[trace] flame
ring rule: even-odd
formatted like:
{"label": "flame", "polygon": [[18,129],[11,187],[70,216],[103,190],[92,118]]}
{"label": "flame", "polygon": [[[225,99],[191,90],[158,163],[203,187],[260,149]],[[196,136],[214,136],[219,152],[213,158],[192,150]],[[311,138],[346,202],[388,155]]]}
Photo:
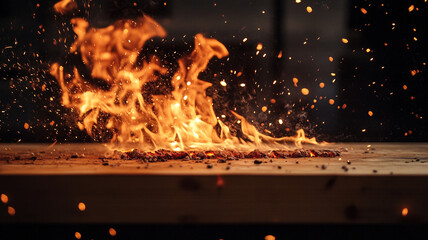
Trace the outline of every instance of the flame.
{"label": "flame", "polygon": [[143,94],[143,86],[149,82],[158,81],[158,76],[166,74],[167,70],[156,56],[139,64],[137,58],[146,41],[155,37],[166,37],[166,31],[150,17],[144,16],[136,20],[121,20],[105,28],[91,28],[86,20],[81,18],[73,18],[71,22],[77,38],[70,48],[71,53],[80,53],[83,62],[90,71],[91,77],[106,82],[108,89],[94,86],[74,67],[72,74],[65,74],[65,68],[58,63],[52,65],[50,71],[57,80],[62,90],[62,104],[66,107],[74,109],[78,114],[78,127],[93,136],[93,129],[99,129],[112,133],[110,141],[118,146],[135,145],[140,149],[169,149],[177,151],[191,149],[253,148],[257,146],[281,146],[285,143],[294,142],[298,147],[303,143],[316,144],[316,140],[306,138],[303,130],[299,130],[296,137],[274,138],[260,133],[238,113],[232,112],[241,121],[241,128],[246,140],[232,135],[228,126],[216,118],[212,100],[205,92],[212,84],[198,78],[199,74],[204,70],[212,57],[223,58],[229,54],[225,46],[217,40],[208,38],[198,33],[194,38],[195,48],[191,54],[178,60],[179,67],[171,79],[172,93],[163,95],[152,95],[146,100]]}
{"label": "flame", "polygon": [[54,7],[55,11],[61,14],[64,14],[70,12],[76,8],[77,6],[77,5],[74,0],[62,0],[58,2],[54,5]]}

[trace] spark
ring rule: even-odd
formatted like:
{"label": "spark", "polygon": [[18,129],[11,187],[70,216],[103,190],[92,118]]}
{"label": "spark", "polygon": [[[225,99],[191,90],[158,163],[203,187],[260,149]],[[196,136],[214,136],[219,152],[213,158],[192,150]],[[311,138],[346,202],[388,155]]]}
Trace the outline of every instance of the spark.
{"label": "spark", "polygon": [[15,216],[16,212],[14,208],[12,206],[8,206],[8,214],[11,216]]}
{"label": "spark", "polygon": [[266,112],[267,111],[267,107],[265,106],[264,106],[261,108],[262,112]]}
{"label": "spark", "polygon": [[84,211],[86,210],[86,206],[83,202],[79,202],[78,205],[78,209],[83,212]]}
{"label": "spark", "polygon": [[5,194],[1,194],[0,196],[1,202],[3,202],[5,204],[9,203],[8,202],[8,196]]}
{"label": "spark", "polygon": [[112,236],[116,236],[117,233],[115,229],[113,228],[109,228],[109,234]]}
{"label": "spark", "polygon": [[[275,236],[271,235],[267,235],[266,237],[265,235],[265,240],[275,240],[276,239]],[[298,0],[296,0],[296,1],[297,1]]]}
{"label": "spark", "polygon": [[293,79],[292,79],[295,87],[297,87],[298,80],[299,79],[294,77]]}
{"label": "spark", "polygon": [[402,216],[407,216],[409,211],[408,212],[408,208],[403,208],[402,211]]}
{"label": "spark", "polygon": [[301,91],[303,95],[308,95],[309,94],[309,90],[306,88],[302,88]]}

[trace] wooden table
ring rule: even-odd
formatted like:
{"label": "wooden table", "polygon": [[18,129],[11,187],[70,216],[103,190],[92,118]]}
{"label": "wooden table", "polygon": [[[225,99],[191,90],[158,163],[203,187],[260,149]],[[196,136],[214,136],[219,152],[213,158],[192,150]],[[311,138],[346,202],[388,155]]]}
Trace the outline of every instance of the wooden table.
{"label": "wooden table", "polygon": [[[316,146],[322,149],[341,149],[342,156],[334,158],[263,159],[263,164],[254,164],[254,159],[232,160],[222,164],[213,159],[200,162],[176,160],[154,163],[145,163],[138,160],[126,160],[116,159],[108,148],[100,144],[57,144],[51,147],[47,144],[0,144],[0,192],[8,196],[8,204],[0,203],[0,223],[134,223],[138,224],[189,223],[354,223],[396,223],[407,222],[428,223],[428,143],[341,143]],[[13,216],[8,215],[7,206],[12,206],[17,213]],[[84,212],[78,209],[79,201],[86,205]],[[403,216],[403,208],[408,209],[408,214]]]}

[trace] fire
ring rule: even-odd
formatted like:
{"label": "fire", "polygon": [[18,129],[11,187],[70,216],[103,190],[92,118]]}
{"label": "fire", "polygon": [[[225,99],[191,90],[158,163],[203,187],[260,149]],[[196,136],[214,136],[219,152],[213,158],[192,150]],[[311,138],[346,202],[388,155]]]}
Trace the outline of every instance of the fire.
{"label": "fire", "polygon": [[64,14],[71,11],[77,7],[77,5],[74,0],[62,0],[58,2],[54,5],[55,12],[56,10],[59,13]]}
{"label": "fire", "polygon": [[105,28],[92,28],[86,20],[81,18],[73,18],[71,22],[77,38],[70,48],[70,52],[75,54],[80,53],[83,62],[90,71],[92,78],[102,80],[108,87],[101,88],[90,83],[90,79],[84,77],[75,66],[70,74],[58,63],[54,63],[49,71],[58,81],[62,91],[62,104],[78,113],[78,127],[93,136],[94,130],[108,132],[110,142],[122,147],[128,144],[133,146],[137,145],[139,149],[168,149],[177,151],[192,149],[250,148],[275,145],[292,142],[299,146],[303,143],[316,144],[316,140],[306,138],[303,130],[299,130],[296,137],[275,138],[262,134],[239,114],[232,112],[240,121],[242,131],[246,140],[232,135],[228,126],[216,117],[213,107],[213,101],[205,92],[212,84],[198,78],[199,74],[204,70],[212,57],[222,58],[228,56],[228,51],[222,43],[199,34],[194,37],[195,47],[191,54],[178,60],[179,68],[170,80],[173,90],[166,95],[149,95],[143,92],[143,86],[149,82],[159,81],[159,76],[167,74],[167,70],[155,55],[141,64],[137,58],[146,41],[155,37],[165,38],[166,32],[158,23],[148,16],[144,16],[136,20],[121,20]]}

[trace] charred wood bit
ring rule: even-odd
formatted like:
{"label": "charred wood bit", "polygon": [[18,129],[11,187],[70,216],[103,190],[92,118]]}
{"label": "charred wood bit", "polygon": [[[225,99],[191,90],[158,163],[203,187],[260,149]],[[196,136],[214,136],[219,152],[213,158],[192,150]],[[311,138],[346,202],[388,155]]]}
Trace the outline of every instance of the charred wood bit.
{"label": "charred wood bit", "polygon": [[178,160],[180,159],[184,161],[191,160],[218,159],[218,163],[223,163],[228,160],[236,160],[244,158],[253,159],[274,158],[272,159],[287,158],[330,157],[328,158],[340,156],[340,152],[335,150],[313,150],[297,149],[293,151],[285,150],[261,151],[257,149],[246,153],[233,150],[213,151],[176,151],[161,149],[157,150],[154,152],[148,152],[140,151],[137,149],[134,150],[126,152],[115,151],[114,154],[122,159],[128,160],[133,159],[140,159],[149,162],[162,162],[174,159]]}

